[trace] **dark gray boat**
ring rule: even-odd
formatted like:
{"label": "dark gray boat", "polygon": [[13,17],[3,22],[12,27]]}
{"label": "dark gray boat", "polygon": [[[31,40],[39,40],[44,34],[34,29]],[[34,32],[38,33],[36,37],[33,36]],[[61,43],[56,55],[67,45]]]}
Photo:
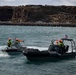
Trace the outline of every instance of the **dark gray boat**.
{"label": "dark gray boat", "polygon": [[65,45],[65,47],[63,48],[59,47],[61,46],[55,45],[53,44],[49,46],[48,50],[45,50],[41,51],[37,49],[30,48],[26,48],[23,52],[23,53],[27,58],[28,60],[33,61],[37,61],[41,60],[41,61],[45,60],[49,61],[50,60],[58,60],[56,59],[61,60],[66,59],[75,58],[76,54],[75,45],[75,41],[74,43],[73,39],[70,39],[62,38],[63,42],[66,41],[70,42],[71,44],[71,50],[69,53],[68,49],[69,51],[69,45]]}
{"label": "dark gray boat", "polygon": [[25,51],[26,47],[23,47],[21,44],[15,43],[11,46],[13,47],[8,48],[10,47],[6,47],[6,48],[0,51],[5,52],[6,52],[10,55],[17,55],[22,53],[24,49]]}

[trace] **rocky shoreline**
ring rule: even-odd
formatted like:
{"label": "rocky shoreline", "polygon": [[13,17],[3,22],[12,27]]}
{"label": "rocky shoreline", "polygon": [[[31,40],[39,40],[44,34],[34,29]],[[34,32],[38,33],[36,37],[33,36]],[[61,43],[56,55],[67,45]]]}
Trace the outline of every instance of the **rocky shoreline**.
{"label": "rocky shoreline", "polygon": [[45,26],[58,27],[76,27],[76,24],[72,24],[62,23],[31,23],[33,22],[29,23],[25,22],[27,23],[14,23],[4,22],[0,22],[0,26],[3,26],[1,25],[6,26]]}
{"label": "rocky shoreline", "polygon": [[41,5],[27,5],[25,6],[0,6],[0,25],[8,25],[12,26],[10,25],[17,26],[15,25],[24,26],[55,26],[70,27],[76,27],[76,6],[57,6],[43,5],[45,6]]}

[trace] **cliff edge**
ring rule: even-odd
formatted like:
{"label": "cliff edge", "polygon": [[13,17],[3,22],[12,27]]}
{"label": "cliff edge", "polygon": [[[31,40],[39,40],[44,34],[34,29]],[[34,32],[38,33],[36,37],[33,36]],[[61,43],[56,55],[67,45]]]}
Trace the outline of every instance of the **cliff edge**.
{"label": "cliff edge", "polygon": [[0,23],[24,23],[22,24],[27,23],[38,23],[36,24],[41,23],[45,23],[60,24],[76,24],[76,6],[52,6],[44,5],[46,6],[40,5],[27,5],[25,6],[0,6]]}

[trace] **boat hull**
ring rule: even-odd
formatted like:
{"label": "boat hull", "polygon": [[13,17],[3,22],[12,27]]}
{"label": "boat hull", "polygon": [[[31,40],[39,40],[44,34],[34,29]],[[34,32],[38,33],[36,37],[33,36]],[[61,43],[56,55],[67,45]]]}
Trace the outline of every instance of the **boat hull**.
{"label": "boat hull", "polygon": [[10,55],[18,55],[22,53],[22,51],[18,49],[13,49],[15,48],[11,49],[6,49],[1,51],[4,52],[5,52],[9,54]]}
{"label": "boat hull", "polygon": [[68,59],[75,58],[76,54],[76,52],[70,53],[58,54],[60,53],[54,52],[45,51],[33,52],[28,52],[24,51],[23,53],[27,58],[28,60],[33,61],[40,61],[38,60],[43,61],[57,60],[61,60]]}
{"label": "boat hull", "polygon": [[6,48],[0,51],[8,53],[10,55],[17,55],[22,54],[22,53],[24,49],[25,51],[26,47],[17,48],[14,47],[10,48]]}

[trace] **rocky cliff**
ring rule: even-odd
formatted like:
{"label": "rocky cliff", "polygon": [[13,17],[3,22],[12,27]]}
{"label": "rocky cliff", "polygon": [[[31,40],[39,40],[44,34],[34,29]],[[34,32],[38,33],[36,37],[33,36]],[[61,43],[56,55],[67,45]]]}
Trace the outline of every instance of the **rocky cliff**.
{"label": "rocky cliff", "polygon": [[72,23],[76,23],[76,6],[52,6],[44,5],[46,6],[38,5],[28,5],[24,6],[0,6],[0,22],[8,22],[21,23],[30,22],[45,23],[68,23],[66,24]]}

